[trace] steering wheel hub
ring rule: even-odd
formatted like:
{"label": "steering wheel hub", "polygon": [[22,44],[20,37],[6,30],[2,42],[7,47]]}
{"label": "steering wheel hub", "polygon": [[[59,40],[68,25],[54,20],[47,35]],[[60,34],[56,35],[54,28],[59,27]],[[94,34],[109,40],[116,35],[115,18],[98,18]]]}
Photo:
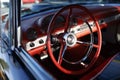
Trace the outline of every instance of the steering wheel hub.
{"label": "steering wheel hub", "polygon": [[72,33],[68,33],[64,35],[64,38],[67,46],[72,47],[76,44],[77,40],[76,36]]}

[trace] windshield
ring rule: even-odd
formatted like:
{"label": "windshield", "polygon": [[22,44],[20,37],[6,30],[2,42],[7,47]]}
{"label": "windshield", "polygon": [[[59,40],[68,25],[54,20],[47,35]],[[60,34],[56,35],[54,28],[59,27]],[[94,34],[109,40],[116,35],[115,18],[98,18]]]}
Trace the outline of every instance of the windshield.
{"label": "windshield", "polygon": [[120,0],[22,0],[21,4],[22,2],[21,10],[22,8],[22,15],[20,16],[25,16],[40,12],[43,12],[44,11],[57,9],[67,5],[73,4],[86,5],[91,5],[89,6],[96,5],[102,5],[103,6],[105,4],[119,4],[120,2]]}

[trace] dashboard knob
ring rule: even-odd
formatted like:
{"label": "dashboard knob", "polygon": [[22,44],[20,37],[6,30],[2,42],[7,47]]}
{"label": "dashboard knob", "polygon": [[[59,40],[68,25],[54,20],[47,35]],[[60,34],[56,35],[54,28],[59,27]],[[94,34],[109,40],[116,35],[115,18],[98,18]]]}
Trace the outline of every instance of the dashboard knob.
{"label": "dashboard knob", "polygon": [[31,42],[30,45],[30,47],[34,47],[35,45],[35,44]]}
{"label": "dashboard knob", "polygon": [[44,42],[43,39],[40,39],[39,42],[41,44],[45,43]]}

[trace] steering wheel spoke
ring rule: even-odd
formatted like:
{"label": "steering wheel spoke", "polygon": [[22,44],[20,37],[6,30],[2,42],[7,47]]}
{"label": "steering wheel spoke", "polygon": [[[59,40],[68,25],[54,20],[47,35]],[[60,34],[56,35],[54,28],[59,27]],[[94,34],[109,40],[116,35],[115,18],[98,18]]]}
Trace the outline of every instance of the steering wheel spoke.
{"label": "steering wheel spoke", "polygon": [[99,45],[97,44],[93,44],[94,49],[95,48],[99,48]]}
{"label": "steering wheel spoke", "polygon": [[60,52],[58,58],[58,63],[61,65],[65,52],[67,48],[67,45],[65,44],[61,44]]}
{"label": "steering wheel spoke", "polygon": [[71,32],[70,31],[70,22],[69,24],[72,12],[72,8],[67,9],[69,10],[68,13],[65,25],[65,33]]}
{"label": "steering wheel spoke", "polygon": [[94,44],[94,43],[81,41],[77,41],[78,44],[82,44],[87,46],[91,46],[90,45],[94,47],[95,48],[99,48],[99,45],[98,44]]}
{"label": "steering wheel spoke", "polygon": [[82,44],[88,45],[92,45],[92,43],[88,42],[81,41],[77,41],[77,43]]}

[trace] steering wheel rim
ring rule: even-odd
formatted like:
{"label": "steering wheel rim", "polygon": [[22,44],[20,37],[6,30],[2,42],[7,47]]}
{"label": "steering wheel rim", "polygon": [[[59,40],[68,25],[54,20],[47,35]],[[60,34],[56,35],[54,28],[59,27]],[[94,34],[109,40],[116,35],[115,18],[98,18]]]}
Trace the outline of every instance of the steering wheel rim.
{"label": "steering wheel rim", "polygon": [[[50,22],[48,26],[47,35],[47,46],[49,55],[55,66],[61,71],[67,74],[71,74],[74,75],[79,74],[83,74],[84,73],[92,67],[97,60],[97,59],[99,56],[101,48],[102,40],[100,27],[96,19],[95,18],[88,9],[82,6],[78,5],[69,5],[61,9],[53,16],[51,21]],[[97,46],[97,50],[93,58],[86,68],[81,69],[78,71],[69,70],[61,66],[56,60],[53,54],[53,52],[51,46],[51,37],[50,39],[51,35],[50,37],[51,29],[52,25],[58,15],[66,10],[71,9],[74,8],[79,9],[87,13],[91,19],[92,19],[95,24],[97,30],[98,38],[98,42],[96,48]],[[69,20],[67,23],[67,27],[69,24]],[[67,28],[65,31],[66,33]]]}

